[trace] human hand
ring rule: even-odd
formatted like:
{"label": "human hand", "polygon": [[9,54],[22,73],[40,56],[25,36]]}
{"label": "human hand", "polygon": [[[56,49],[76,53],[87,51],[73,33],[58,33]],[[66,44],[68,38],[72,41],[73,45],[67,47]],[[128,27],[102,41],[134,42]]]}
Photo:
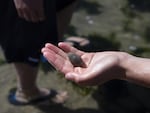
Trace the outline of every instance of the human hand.
{"label": "human hand", "polygon": [[43,0],[14,0],[14,3],[19,17],[25,19],[26,21],[35,22],[43,21],[45,19],[44,10],[43,4]]}
{"label": "human hand", "polygon": [[[44,56],[54,67],[65,75],[66,79],[73,81],[81,85],[96,85],[101,84],[105,82],[110,80],[119,78],[122,73],[122,69],[119,67],[120,53],[119,56],[117,52],[93,52],[89,53],[81,51],[73,47],[66,43],[65,43],[62,42],[57,45],[61,48],[59,48],[49,43],[48,42],[42,50],[42,52]],[[86,67],[74,67],[72,63],[70,61],[67,54],[70,52],[74,53],[79,56],[80,56],[84,63],[85,63]]]}

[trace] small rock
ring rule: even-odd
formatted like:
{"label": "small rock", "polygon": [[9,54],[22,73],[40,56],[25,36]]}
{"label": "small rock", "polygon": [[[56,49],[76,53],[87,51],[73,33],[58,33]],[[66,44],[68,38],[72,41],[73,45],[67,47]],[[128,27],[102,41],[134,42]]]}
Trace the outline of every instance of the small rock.
{"label": "small rock", "polygon": [[69,54],[68,52],[68,56],[70,61],[73,65],[75,67],[84,67],[85,65],[83,61],[80,56],[79,56],[75,54],[70,52]]}

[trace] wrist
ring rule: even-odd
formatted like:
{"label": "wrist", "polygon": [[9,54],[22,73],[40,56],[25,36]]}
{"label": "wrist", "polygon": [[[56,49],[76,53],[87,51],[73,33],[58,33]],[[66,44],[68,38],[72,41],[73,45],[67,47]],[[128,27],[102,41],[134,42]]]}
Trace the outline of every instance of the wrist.
{"label": "wrist", "polygon": [[130,82],[141,85],[148,87],[150,87],[150,66],[149,68],[150,63],[150,59],[148,58],[143,58],[134,56],[127,53],[120,53],[122,54],[118,54],[119,58],[119,63],[118,67],[121,68],[118,70],[120,70],[117,76],[119,78],[117,79],[125,80],[129,82]]}
{"label": "wrist", "polygon": [[120,71],[121,72],[119,72],[117,77],[119,78],[117,79],[123,80],[127,80],[129,71],[130,71],[130,69],[131,63],[130,65],[131,61],[129,60],[131,60],[133,56],[125,52],[119,52],[118,56],[119,60],[118,66]]}

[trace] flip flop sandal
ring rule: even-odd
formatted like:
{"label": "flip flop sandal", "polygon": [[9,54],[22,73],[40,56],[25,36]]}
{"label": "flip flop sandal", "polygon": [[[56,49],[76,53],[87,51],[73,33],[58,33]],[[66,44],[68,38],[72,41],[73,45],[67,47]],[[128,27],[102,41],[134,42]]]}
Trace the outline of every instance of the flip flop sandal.
{"label": "flip flop sandal", "polygon": [[35,105],[41,103],[45,101],[47,101],[52,102],[49,104],[52,104],[53,101],[53,105],[54,104],[58,104],[56,103],[55,102],[50,99],[53,99],[58,93],[58,92],[52,89],[50,90],[50,94],[46,96],[42,96],[31,100],[28,102],[21,102],[16,99],[16,94],[15,96],[16,92],[16,88],[12,88],[14,89],[11,89],[8,96],[8,100],[10,104],[18,106],[29,105]]}

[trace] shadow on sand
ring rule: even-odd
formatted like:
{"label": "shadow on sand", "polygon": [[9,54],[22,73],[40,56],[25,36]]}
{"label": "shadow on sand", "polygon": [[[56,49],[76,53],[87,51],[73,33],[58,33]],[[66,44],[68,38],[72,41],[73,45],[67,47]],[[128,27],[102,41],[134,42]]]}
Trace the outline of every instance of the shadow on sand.
{"label": "shadow on sand", "polygon": [[53,106],[47,106],[43,105],[45,106],[37,106],[37,110],[38,109],[45,113],[105,113],[102,111],[88,108],[75,109],[74,111],[74,109],[70,109],[65,107],[61,105]]}

